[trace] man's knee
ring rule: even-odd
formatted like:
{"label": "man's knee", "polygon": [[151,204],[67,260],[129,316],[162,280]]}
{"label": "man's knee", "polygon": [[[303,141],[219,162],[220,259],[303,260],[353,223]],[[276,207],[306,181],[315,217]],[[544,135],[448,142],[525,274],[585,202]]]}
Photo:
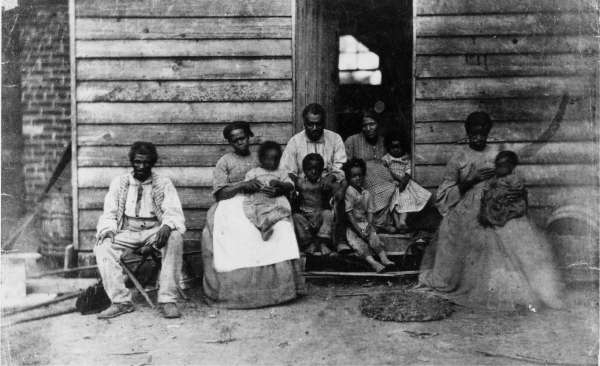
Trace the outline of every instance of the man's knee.
{"label": "man's knee", "polygon": [[105,239],[93,248],[94,253],[97,258],[100,257],[107,255],[112,244],[112,242],[111,238],[105,238]]}

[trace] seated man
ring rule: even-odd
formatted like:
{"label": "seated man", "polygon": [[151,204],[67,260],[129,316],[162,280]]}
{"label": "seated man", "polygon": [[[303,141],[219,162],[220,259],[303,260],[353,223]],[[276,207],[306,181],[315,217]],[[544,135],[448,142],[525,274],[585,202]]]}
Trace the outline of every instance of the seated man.
{"label": "seated man", "polygon": [[97,227],[97,244],[94,249],[97,263],[104,287],[112,303],[110,307],[97,316],[101,319],[107,319],[134,311],[131,294],[124,284],[124,273],[119,263],[120,255],[129,250],[160,250],[162,254],[162,265],[159,281],[158,301],[160,309],[164,317],[169,318],[181,317],[176,305],[178,285],[182,264],[183,241],[182,234],[186,231],[183,211],[176,190],[169,178],[153,173],[152,169],[158,158],[155,146],[148,142],[135,142],[130,148],[129,159],[133,168],[133,172],[115,178],[111,183],[104,202],[104,211],[99,220]]}
{"label": "seated man", "polygon": [[[346,153],[344,144],[340,135],[324,128],[326,116],[324,108],[316,103],[305,106],[302,115],[304,122],[304,130],[298,133],[291,138],[286,146],[281,159],[282,167],[294,176],[305,178],[305,173],[302,168],[303,159],[310,153],[317,153],[324,159],[323,183],[334,187],[334,194],[336,202],[343,201],[345,185],[342,166],[346,161]],[[343,207],[336,204],[336,210],[341,212],[336,213],[335,238],[338,244],[336,248],[338,252],[346,251],[350,248],[345,244],[345,229],[343,221],[338,219],[344,216]]]}

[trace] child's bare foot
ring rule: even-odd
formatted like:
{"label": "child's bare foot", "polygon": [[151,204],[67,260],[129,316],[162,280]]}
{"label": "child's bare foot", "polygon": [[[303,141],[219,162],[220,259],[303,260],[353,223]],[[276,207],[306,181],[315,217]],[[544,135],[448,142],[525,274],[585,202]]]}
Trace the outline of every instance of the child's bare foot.
{"label": "child's bare foot", "polygon": [[332,253],[332,252],[326,244],[327,243],[320,243],[320,251],[322,254],[323,255],[331,255]]}
{"label": "child's bare foot", "polygon": [[388,267],[392,267],[396,266],[396,263],[386,258],[386,260],[382,260],[381,262],[384,266]]}
{"label": "child's bare foot", "polygon": [[390,234],[394,234],[398,232],[398,230],[395,226],[391,225],[388,225],[384,227],[385,232],[389,233]]}
{"label": "child's bare foot", "polygon": [[367,256],[369,257],[366,257],[366,260],[376,273],[380,273],[384,271],[385,271],[386,267],[377,261],[371,256]]}
{"label": "child's bare foot", "polygon": [[396,263],[390,260],[387,256],[384,250],[378,254],[378,256],[382,264],[387,267],[392,267],[396,265]]}
{"label": "child's bare foot", "polygon": [[266,230],[261,232],[261,236],[263,241],[268,241],[272,235],[273,234],[273,230],[274,229],[270,228]]}

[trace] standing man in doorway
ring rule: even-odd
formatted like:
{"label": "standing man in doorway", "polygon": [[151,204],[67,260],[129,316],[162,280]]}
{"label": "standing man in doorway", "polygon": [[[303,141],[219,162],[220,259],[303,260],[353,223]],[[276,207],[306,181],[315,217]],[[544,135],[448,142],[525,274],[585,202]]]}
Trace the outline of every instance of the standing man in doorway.
{"label": "standing man in doorway", "polygon": [[[304,130],[293,136],[288,143],[283,153],[281,161],[282,167],[295,176],[304,177],[304,173],[302,169],[302,162],[305,156],[311,153],[318,153],[323,159],[325,164],[323,172],[323,182],[335,190],[336,203],[343,199],[345,180],[342,165],[347,161],[345,147],[341,136],[332,131],[325,129],[326,113],[323,107],[317,103],[313,103],[306,106],[302,113],[304,124]],[[345,229],[342,222],[343,214],[338,216],[336,211],[335,239],[338,244],[336,248],[338,252],[351,249],[345,243]]]}

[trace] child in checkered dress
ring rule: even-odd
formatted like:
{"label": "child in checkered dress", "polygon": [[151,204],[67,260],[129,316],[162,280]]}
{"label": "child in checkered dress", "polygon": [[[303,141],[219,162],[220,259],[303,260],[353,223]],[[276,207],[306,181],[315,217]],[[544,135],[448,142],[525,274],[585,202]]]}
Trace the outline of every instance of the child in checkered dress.
{"label": "child in checkered dress", "polygon": [[431,196],[431,192],[422,187],[411,178],[411,161],[407,148],[399,134],[393,134],[385,135],[384,143],[388,153],[382,157],[384,165],[388,168],[398,187],[392,197],[390,205],[390,211],[394,220],[394,226],[400,230],[407,230],[406,220],[408,212],[419,212],[425,207]]}

